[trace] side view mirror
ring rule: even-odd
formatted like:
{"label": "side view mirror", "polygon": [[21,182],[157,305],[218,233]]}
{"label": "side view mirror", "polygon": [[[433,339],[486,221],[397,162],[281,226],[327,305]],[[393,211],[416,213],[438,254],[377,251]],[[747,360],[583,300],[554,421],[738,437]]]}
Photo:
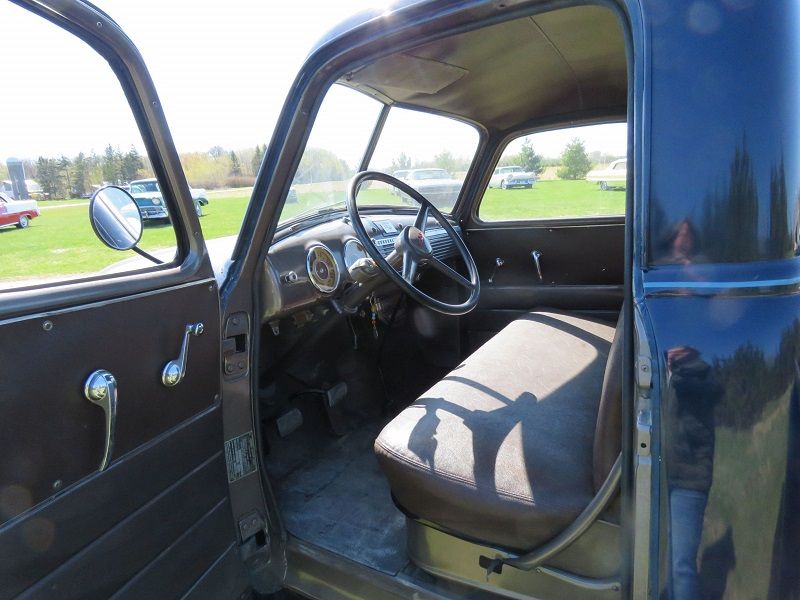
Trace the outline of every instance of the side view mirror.
{"label": "side view mirror", "polygon": [[102,242],[110,248],[121,251],[134,249],[140,241],[143,231],[143,220],[137,204],[128,192],[119,187],[113,186],[107,186],[98,190],[93,194],[89,206],[90,220],[95,233]]}
{"label": "side view mirror", "polygon": [[106,186],[98,190],[93,194],[89,206],[90,219],[94,232],[103,243],[110,248],[121,251],[132,250],[141,256],[156,264],[164,264],[162,261],[142,250],[137,246],[142,237],[143,229],[143,219],[138,206],[128,191],[116,186]]}

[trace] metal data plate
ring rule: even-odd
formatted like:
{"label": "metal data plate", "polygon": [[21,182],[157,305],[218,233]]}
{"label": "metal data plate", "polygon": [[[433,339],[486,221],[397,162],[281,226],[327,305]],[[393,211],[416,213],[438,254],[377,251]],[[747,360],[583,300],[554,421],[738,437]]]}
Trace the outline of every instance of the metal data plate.
{"label": "metal data plate", "polygon": [[228,477],[228,481],[231,483],[240,479],[252,473],[256,470],[256,451],[252,432],[248,432],[225,442],[225,454]]}

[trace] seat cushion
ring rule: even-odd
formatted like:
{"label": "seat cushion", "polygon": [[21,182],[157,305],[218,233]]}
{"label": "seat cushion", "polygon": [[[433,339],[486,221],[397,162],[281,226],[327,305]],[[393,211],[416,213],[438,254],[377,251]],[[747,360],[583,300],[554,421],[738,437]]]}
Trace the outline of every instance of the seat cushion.
{"label": "seat cushion", "polygon": [[614,328],[606,323],[566,314],[536,312],[511,323],[388,424],[375,441],[375,451],[397,501],[409,514],[465,538],[515,550],[527,550],[553,537],[567,526],[593,498],[593,444],[603,377]]}

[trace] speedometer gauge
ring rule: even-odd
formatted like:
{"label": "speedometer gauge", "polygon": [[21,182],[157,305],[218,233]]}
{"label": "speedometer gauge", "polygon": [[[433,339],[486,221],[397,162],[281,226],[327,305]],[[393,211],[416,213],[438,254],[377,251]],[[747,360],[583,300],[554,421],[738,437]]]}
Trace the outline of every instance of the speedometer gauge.
{"label": "speedometer gauge", "polygon": [[322,244],[318,244],[309,248],[307,258],[307,271],[311,282],[318,290],[324,293],[331,293],[338,287],[339,281],[339,271],[334,257],[330,250]]}
{"label": "speedometer gauge", "polygon": [[356,261],[362,258],[366,258],[367,255],[361,242],[355,239],[349,239],[344,246],[344,262],[347,269],[349,270]]}

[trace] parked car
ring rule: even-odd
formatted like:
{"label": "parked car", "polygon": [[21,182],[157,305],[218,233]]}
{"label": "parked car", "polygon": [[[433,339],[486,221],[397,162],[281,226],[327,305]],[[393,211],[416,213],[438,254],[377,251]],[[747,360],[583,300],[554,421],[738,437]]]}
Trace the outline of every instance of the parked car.
{"label": "parked car", "polygon": [[[796,600],[800,595],[800,246],[800,110],[800,9],[796,0],[701,2],[696,0],[408,1],[353,16],[323,38],[309,55],[286,98],[236,241],[207,245],[186,198],[175,216],[177,250],[138,247],[143,228],[132,197],[117,187],[99,191],[88,215],[102,244],[135,253],[153,265],[0,292],[0,598],[257,598],[279,593],[326,599],[491,598],[553,600]],[[525,213],[525,202],[491,221],[480,214],[486,180],[507,142],[543,129],[573,140],[575,126],[624,122],[633,179],[615,213],[569,213],[569,193],[554,199],[546,215]],[[12,0],[43,20],[34,30],[38,44],[46,25],[80,37],[114,68],[166,189],[182,180],[181,165],[152,81],[133,42],[105,12],[78,0]],[[307,145],[333,123],[361,135],[361,166],[342,195],[340,186],[303,213],[281,206]],[[401,132],[438,150],[439,132],[464,127],[451,145],[470,165],[461,187],[442,169],[413,169],[403,181],[369,167],[372,152],[390,138],[393,116],[423,115],[426,123]],[[372,181],[411,188],[417,208],[356,203],[359,188]],[[601,208],[621,199],[589,193],[571,204]],[[457,201],[438,211],[437,193]],[[329,98],[339,98],[331,114],[319,107]],[[346,95],[372,110],[352,110]]]}
{"label": "parked car", "polygon": [[503,166],[495,169],[489,183],[490,188],[500,187],[502,189],[508,189],[517,187],[530,189],[535,182],[536,178],[535,173],[525,171],[523,167],[519,166]]}
{"label": "parked car", "polygon": [[[160,220],[169,218],[168,209],[164,201],[157,179],[153,178],[144,179],[131,181],[126,187],[136,202],[145,220]],[[205,189],[194,189],[189,187],[197,216],[203,216],[203,206],[208,205],[208,197]]]}
{"label": "parked car", "polygon": [[406,174],[400,179],[422,194],[437,206],[446,206],[451,205],[455,202],[464,183],[454,178],[445,169],[437,168],[419,168],[400,172]]}
{"label": "parked car", "polygon": [[30,224],[30,220],[39,216],[39,211],[37,202],[33,200],[15,200],[5,193],[0,191],[0,227],[5,226],[14,225],[21,229],[27,228]]}
{"label": "parked car", "polygon": [[627,180],[627,159],[623,159],[612,161],[607,168],[589,171],[586,176],[586,180],[598,183],[601,190],[605,191],[611,188],[618,187],[624,187]]}

